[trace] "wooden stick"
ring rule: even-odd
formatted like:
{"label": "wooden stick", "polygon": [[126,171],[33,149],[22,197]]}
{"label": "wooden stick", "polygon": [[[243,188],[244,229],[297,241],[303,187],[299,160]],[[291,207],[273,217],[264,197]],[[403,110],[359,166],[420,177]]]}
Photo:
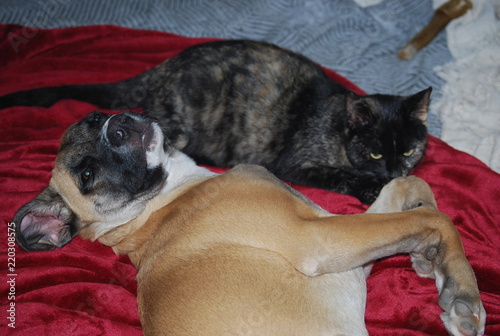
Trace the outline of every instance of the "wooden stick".
{"label": "wooden stick", "polygon": [[450,0],[437,9],[432,19],[427,26],[426,26],[411,40],[404,46],[398,56],[399,59],[408,60],[414,57],[416,53],[430,43],[441,30],[445,28],[450,21],[463,15],[470,9],[473,7],[471,0]]}

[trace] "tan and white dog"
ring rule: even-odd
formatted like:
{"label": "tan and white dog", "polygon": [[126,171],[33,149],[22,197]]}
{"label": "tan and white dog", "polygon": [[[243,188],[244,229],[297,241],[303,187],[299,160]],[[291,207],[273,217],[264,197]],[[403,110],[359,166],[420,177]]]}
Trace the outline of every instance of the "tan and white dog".
{"label": "tan and white dog", "polygon": [[366,293],[364,265],[376,259],[398,253],[410,253],[415,271],[421,276],[435,278],[440,295],[439,304],[444,311],[441,317],[451,335],[483,335],[486,316],[473,272],[465,257],[460,238],[450,218],[438,211],[432,192],[424,181],[415,177],[399,178],[388,184],[366,214],[339,216],[331,215],[277,179],[263,168],[251,165],[241,165],[219,176],[197,166],[190,158],[168,146],[157,122],[138,114],[128,113],[112,116],[96,112],[69,128],[63,137],[50,184],[39,196],[19,210],[16,216],[18,242],[25,250],[47,250],[65,245],[76,235],[111,246],[115,252],[128,254],[137,270],[139,312],[145,335],[236,335],[245,334],[268,335],[367,335],[364,320]]}

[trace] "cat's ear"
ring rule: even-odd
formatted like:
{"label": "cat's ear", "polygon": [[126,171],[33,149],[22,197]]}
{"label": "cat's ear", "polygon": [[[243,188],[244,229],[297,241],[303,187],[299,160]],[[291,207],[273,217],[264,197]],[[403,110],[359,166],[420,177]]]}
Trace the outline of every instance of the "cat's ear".
{"label": "cat's ear", "polygon": [[419,119],[422,123],[427,124],[427,119],[430,97],[432,91],[432,87],[430,87],[417,93],[413,95],[406,97],[403,104],[405,112],[406,110],[412,118]]}
{"label": "cat's ear", "polygon": [[346,96],[346,108],[348,120],[350,127],[360,127],[368,125],[372,122],[372,115],[371,110],[366,101],[363,97],[359,96],[353,92],[349,92]]}
{"label": "cat's ear", "polygon": [[20,246],[27,251],[46,250],[51,250],[57,247],[62,247],[74,238],[78,233],[77,218],[58,193],[50,187],[46,187],[35,199],[21,207],[14,217],[14,222],[16,226],[16,239]]}

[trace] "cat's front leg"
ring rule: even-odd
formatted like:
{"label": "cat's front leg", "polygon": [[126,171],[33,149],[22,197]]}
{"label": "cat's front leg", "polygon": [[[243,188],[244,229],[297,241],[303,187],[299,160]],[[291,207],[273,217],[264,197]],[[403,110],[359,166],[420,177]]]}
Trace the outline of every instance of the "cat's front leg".
{"label": "cat's front leg", "polygon": [[350,186],[352,191],[347,193],[352,195],[358,198],[362,203],[367,204],[372,204],[376,199],[379,195],[382,189],[389,181],[389,180],[366,175],[361,176],[357,177],[357,182],[353,182]]}
{"label": "cat's front leg", "polygon": [[357,197],[362,202],[366,204],[372,204],[379,194],[381,190],[389,181],[388,179],[360,173],[353,168],[344,167],[340,168],[319,165],[314,167],[300,168],[284,171],[280,169],[276,170],[269,168],[272,172],[282,179],[290,182],[319,188],[350,195]]}

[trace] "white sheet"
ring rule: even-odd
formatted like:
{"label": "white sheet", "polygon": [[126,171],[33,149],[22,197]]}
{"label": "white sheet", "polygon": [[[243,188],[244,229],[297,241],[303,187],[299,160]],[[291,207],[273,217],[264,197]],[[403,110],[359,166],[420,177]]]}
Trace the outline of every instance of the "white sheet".
{"label": "white sheet", "polygon": [[[432,102],[431,109],[435,111],[440,117],[442,124],[441,138],[452,146],[475,156],[496,171],[500,173],[500,18],[500,0],[473,0],[474,7],[463,16],[452,21],[447,27],[448,47],[454,59],[449,63],[435,68],[436,73],[446,81],[442,88],[442,97]],[[445,1],[435,0],[434,4],[436,8]]]}

